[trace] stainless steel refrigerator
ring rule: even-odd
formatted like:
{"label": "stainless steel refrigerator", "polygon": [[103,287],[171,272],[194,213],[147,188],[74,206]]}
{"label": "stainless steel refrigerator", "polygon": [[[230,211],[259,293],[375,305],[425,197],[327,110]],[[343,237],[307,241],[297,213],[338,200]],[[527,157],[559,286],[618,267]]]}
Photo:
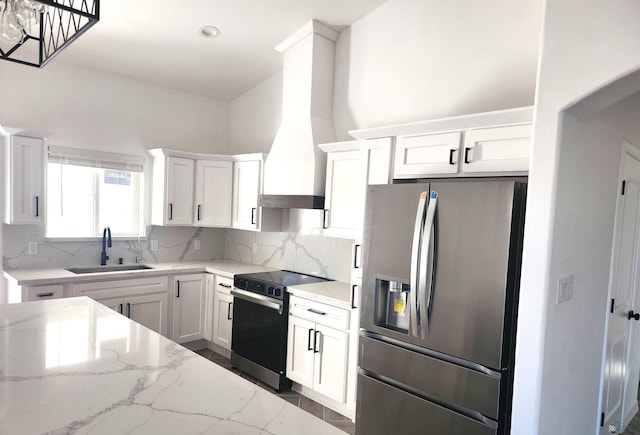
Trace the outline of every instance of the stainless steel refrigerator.
{"label": "stainless steel refrigerator", "polygon": [[394,434],[481,435],[509,434],[514,361],[515,336],[526,191],[526,183],[521,179],[456,179],[374,186],[368,186],[363,243],[363,285],[356,422],[356,435]]}

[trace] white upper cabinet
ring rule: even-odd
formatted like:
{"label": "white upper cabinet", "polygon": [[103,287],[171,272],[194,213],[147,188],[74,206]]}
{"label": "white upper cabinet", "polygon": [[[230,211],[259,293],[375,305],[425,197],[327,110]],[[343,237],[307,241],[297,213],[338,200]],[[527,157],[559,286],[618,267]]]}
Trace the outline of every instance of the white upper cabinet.
{"label": "white upper cabinet", "polygon": [[244,161],[234,162],[233,189],[233,218],[232,223],[234,228],[257,230],[259,227],[259,199],[260,191],[261,161],[255,160],[251,161]]}
{"label": "white upper cabinet", "polygon": [[233,164],[231,161],[197,160],[195,163],[195,181],[194,224],[198,226],[225,227],[231,226],[232,187],[233,169]]}
{"label": "white upper cabinet", "polygon": [[462,135],[459,131],[455,133],[436,134],[413,136],[402,136],[397,138],[396,146],[394,178],[414,178],[429,174],[457,174],[459,165],[459,150]]}
{"label": "white upper cabinet", "polygon": [[233,169],[232,228],[256,231],[282,231],[282,209],[264,208],[260,206],[260,198],[263,188],[263,164],[265,155],[261,154],[234,155]]}
{"label": "white upper cabinet", "polygon": [[362,191],[360,153],[356,145],[356,149],[349,151],[332,151],[327,154],[327,165],[325,195],[325,208],[323,222],[324,234],[333,236],[354,237],[354,230],[358,227],[359,211]]}
{"label": "white upper cabinet", "polygon": [[193,200],[194,172],[194,160],[175,157],[167,157],[166,186],[166,213],[165,225],[190,225],[193,220],[193,212],[192,208]]}
{"label": "white upper cabinet", "polygon": [[14,224],[38,224],[43,222],[44,210],[44,139],[18,136],[10,136],[5,138],[4,156],[5,166],[5,223]]}
{"label": "white upper cabinet", "polygon": [[490,128],[465,131],[461,172],[466,173],[509,172],[528,172],[531,147],[532,125],[520,125],[513,126]]}
{"label": "white upper cabinet", "polygon": [[379,138],[360,141],[361,159],[362,168],[361,173],[364,178],[365,185],[371,185],[388,184],[392,182],[392,169],[393,155],[392,138]]}
{"label": "white upper cabinet", "polygon": [[151,224],[156,225],[191,225],[193,220],[194,160],[175,156],[166,156],[162,150],[150,150],[153,157],[152,209]]}

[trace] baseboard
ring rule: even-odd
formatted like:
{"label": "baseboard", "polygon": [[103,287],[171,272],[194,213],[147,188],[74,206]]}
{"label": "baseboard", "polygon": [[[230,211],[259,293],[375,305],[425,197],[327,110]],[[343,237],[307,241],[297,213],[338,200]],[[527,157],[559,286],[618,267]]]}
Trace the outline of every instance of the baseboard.
{"label": "baseboard", "polygon": [[293,381],[292,390],[299,393],[304,396],[309,398],[334,411],[349,418],[355,422],[355,409],[349,408],[346,404],[338,402],[323,395],[318,393],[311,389],[294,382]]}

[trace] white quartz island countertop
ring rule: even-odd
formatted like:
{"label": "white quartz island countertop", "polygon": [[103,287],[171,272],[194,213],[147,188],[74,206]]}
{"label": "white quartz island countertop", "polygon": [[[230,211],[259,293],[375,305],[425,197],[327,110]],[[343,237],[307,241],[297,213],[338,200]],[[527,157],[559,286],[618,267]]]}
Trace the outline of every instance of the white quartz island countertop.
{"label": "white quartz island countertop", "polygon": [[88,298],[83,297],[32,302],[0,306],[0,434],[38,434],[43,433],[66,434],[289,434],[293,435],[344,434],[340,430],[275,396],[271,393]]}

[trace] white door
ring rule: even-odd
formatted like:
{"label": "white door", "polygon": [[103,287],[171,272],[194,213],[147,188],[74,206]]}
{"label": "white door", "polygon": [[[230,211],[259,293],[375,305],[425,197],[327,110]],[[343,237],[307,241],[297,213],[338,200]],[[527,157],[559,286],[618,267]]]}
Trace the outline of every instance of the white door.
{"label": "white door", "polygon": [[[631,311],[640,313],[640,298],[634,298],[637,289],[638,257],[638,246],[640,231],[640,162],[626,151],[623,156],[621,172],[624,185],[624,194],[619,195],[616,213],[616,224],[612,263],[610,314],[609,318],[603,387],[602,403],[604,416],[601,434],[614,433],[622,433],[625,415],[633,408],[637,409],[638,378],[640,369],[640,346],[634,345],[638,338],[638,322],[629,318]],[[625,406],[625,394],[628,399]],[[634,354],[639,356],[630,358]]]}
{"label": "white door", "polygon": [[94,300],[111,309],[117,312],[126,316],[127,315],[124,303],[124,298],[120,297],[113,298],[95,298]]}
{"label": "white door", "polygon": [[204,323],[205,293],[206,283],[205,274],[193,274],[177,276],[174,281],[173,320],[173,340],[179,343],[189,342],[204,338]]}
{"label": "white door", "polygon": [[300,384],[309,387],[313,387],[314,367],[315,353],[314,346],[319,351],[317,340],[317,334],[315,334],[315,323],[310,321],[293,316],[289,316],[287,348],[287,377]]}
{"label": "white door", "polygon": [[528,172],[531,145],[532,125],[521,125],[471,130],[464,134],[464,144],[461,151],[461,172],[466,173],[507,172]]}
{"label": "white door", "polygon": [[234,185],[233,192],[233,202],[232,225],[235,228],[252,229],[258,229],[258,204],[260,189],[260,161],[241,161],[239,162],[234,162],[234,174],[233,181]]}
{"label": "white door", "polygon": [[461,158],[459,151],[461,140],[461,132],[451,133],[398,137],[396,142],[394,168],[394,178],[411,178],[422,177],[434,174],[457,174]]}
{"label": "white door", "polygon": [[341,403],[345,402],[348,347],[348,333],[317,324],[316,329],[316,347],[314,371],[314,390]]}
{"label": "white door", "polygon": [[229,161],[221,161],[197,160],[195,168],[195,183],[194,224],[198,226],[218,226],[227,227],[231,226],[232,183],[233,169],[233,164]]}
{"label": "white door", "polygon": [[194,160],[172,157],[167,157],[167,180],[166,217],[166,225],[192,225],[193,196],[194,172]]}
{"label": "white door", "polygon": [[137,296],[133,296],[125,298],[126,312],[129,318],[154,331],[164,336],[167,336],[167,308],[168,298],[166,293],[156,293]]}

